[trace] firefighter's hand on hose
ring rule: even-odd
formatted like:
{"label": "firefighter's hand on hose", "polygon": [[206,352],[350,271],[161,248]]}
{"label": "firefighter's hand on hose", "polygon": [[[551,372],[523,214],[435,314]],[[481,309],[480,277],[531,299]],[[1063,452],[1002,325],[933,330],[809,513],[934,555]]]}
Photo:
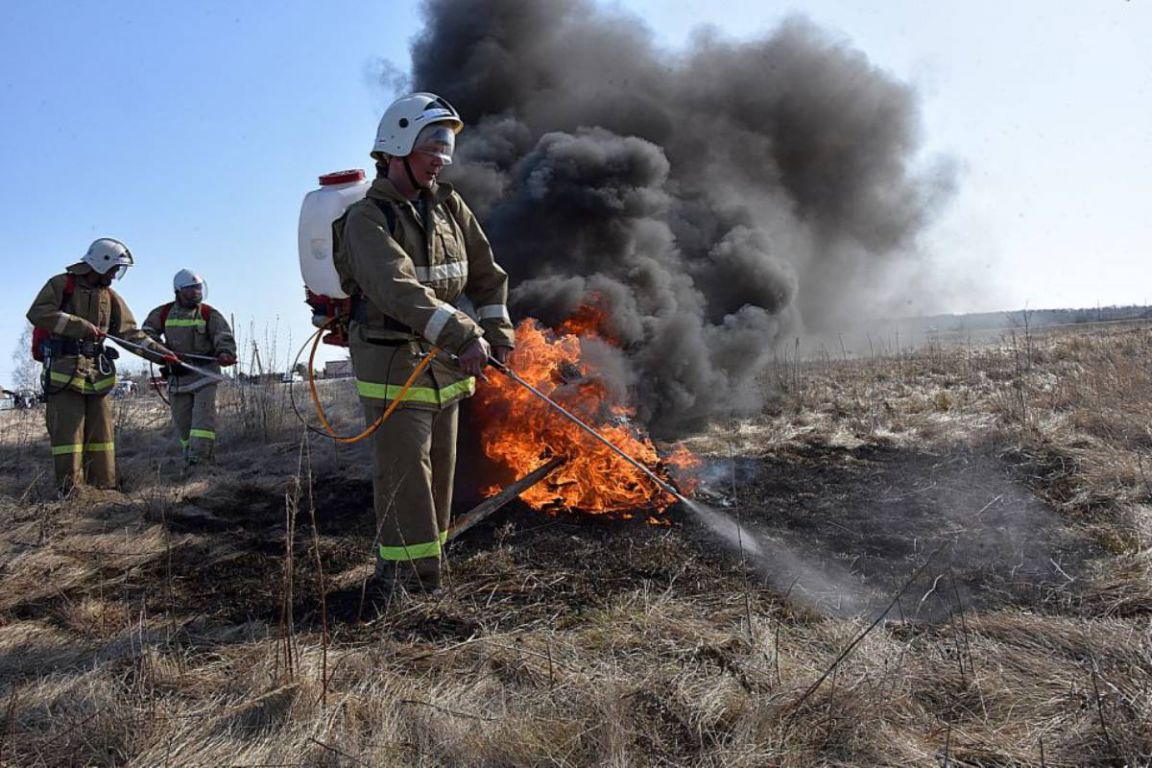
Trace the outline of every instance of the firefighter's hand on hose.
{"label": "firefighter's hand on hose", "polygon": [[189,373],[180,360],[175,354],[170,353],[163,356],[163,361],[168,369],[169,375],[183,375]]}
{"label": "firefighter's hand on hose", "polygon": [[512,353],[512,348],[507,346],[501,346],[497,345],[492,347],[491,356],[495,361],[501,365],[506,365],[508,357]]}
{"label": "firefighter's hand on hose", "polygon": [[94,338],[96,341],[101,339],[107,334],[93,323],[85,319],[80,318],[83,324],[84,334],[81,338]]}
{"label": "firefighter's hand on hose", "polygon": [[222,352],[217,355],[217,361],[220,365],[225,367],[233,365],[236,363],[236,359],[233,354],[226,352]]}
{"label": "firefighter's hand on hose", "polygon": [[472,341],[458,356],[457,360],[460,367],[467,374],[473,376],[480,375],[488,360],[491,348],[487,341],[480,337]]}

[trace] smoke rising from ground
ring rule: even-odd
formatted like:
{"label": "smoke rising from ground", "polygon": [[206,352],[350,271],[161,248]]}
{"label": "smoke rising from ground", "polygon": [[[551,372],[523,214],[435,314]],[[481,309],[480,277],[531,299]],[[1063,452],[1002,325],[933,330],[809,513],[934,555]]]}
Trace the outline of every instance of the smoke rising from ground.
{"label": "smoke rising from ground", "polygon": [[763,400],[757,377],[771,360],[776,343],[805,328],[834,327],[880,304],[888,271],[915,258],[917,238],[951,187],[949,172],[915,168],[918,122],[913,90],[870,65],[865,56],[797,17],[761,39],[736,43],[702,31],[682,53],[661,50],[642,21],[584,0],[429,0],[425,5],[426,29],[413,45],[413,86],[445,95],[461,112],[467,124],[451,178],[480,217],[513,281],[512,314],[556,325],[585,303],[595,303],[607,314],[604,331],[619,341],[615,366],[631,382],[640,416],[657,435],[673,436],[723,416],[754,412]]}

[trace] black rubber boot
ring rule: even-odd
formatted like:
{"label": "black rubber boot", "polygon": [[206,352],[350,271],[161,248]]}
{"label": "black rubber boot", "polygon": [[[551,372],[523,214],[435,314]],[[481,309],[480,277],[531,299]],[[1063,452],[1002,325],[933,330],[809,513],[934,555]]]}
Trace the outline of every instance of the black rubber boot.
{"label": "black rubber boot", "polygon": [[378,558],[376,560],[374,574],[369,586],[368,595],[370,600],[375,606],[378,612],[383,612],[400,600],[404,596],[405,591],[398,577],[396,563]]}

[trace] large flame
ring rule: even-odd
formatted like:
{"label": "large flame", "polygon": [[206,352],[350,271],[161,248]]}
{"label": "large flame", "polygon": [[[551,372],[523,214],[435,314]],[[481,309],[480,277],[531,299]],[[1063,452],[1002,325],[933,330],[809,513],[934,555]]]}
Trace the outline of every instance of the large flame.
{"label": "large flame", "polygon": [[[591,513],[622,512],[663,509],[672,501],[645,474],[511,379],[494,372],[477,393],[478,411],[487,416],[481,439],[486,456],[512,470],[518,478],[527,474],[554,456],[564,456],[567,461],[548,478],[524,492],[521,498],[537,509],[560,506]],[[507,364],[526,381],[570,411],[635,460],[656,472],[662,465],[662,460],[651,440],[631,422],[635,411],[624,403],[614,402],[607,387],[582,355],[582,338],[597,338],[612,343],[600,330],[602,317],[595,307],[583,307],[554,333],[532,320],[522,321],[517,329],[517,346]],[[691,466],[696,460],[688,451],[680,449],[663,461],[677,467]],[[489,496],[500,489],[488,488]]]}

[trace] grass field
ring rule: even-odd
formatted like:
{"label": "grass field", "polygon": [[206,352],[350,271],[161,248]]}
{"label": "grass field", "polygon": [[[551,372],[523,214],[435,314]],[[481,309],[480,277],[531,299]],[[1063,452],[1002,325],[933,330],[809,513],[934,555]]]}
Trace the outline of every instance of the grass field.
{"label": "grass field", "polygon": [[[720,424],[684,443],[703,459],[699,500],[741,526],[744,547],[726,545],[685,508],[671,508],[660,524],[510,506],[452,543],[444,591],[409,600],[380,617],[362,598],[372,531],[370,471],[366,449],[303,435],[280,385],[234,388],[222,393],[218,463],[184,474],[162,404],[151,394],[116,402],[122,489],[55,499],[42,411],[0,413],[0,766],[1147,766],[1152,757],[1152,325],[1128,324],[1017,332],[980,345],[951,340],[910,351],[801,358],[785,349],[764,381],[770,403],[757,418]],[[347,382],[331,382],[323,389],[338,425],[352,430],[359,412]]]}

